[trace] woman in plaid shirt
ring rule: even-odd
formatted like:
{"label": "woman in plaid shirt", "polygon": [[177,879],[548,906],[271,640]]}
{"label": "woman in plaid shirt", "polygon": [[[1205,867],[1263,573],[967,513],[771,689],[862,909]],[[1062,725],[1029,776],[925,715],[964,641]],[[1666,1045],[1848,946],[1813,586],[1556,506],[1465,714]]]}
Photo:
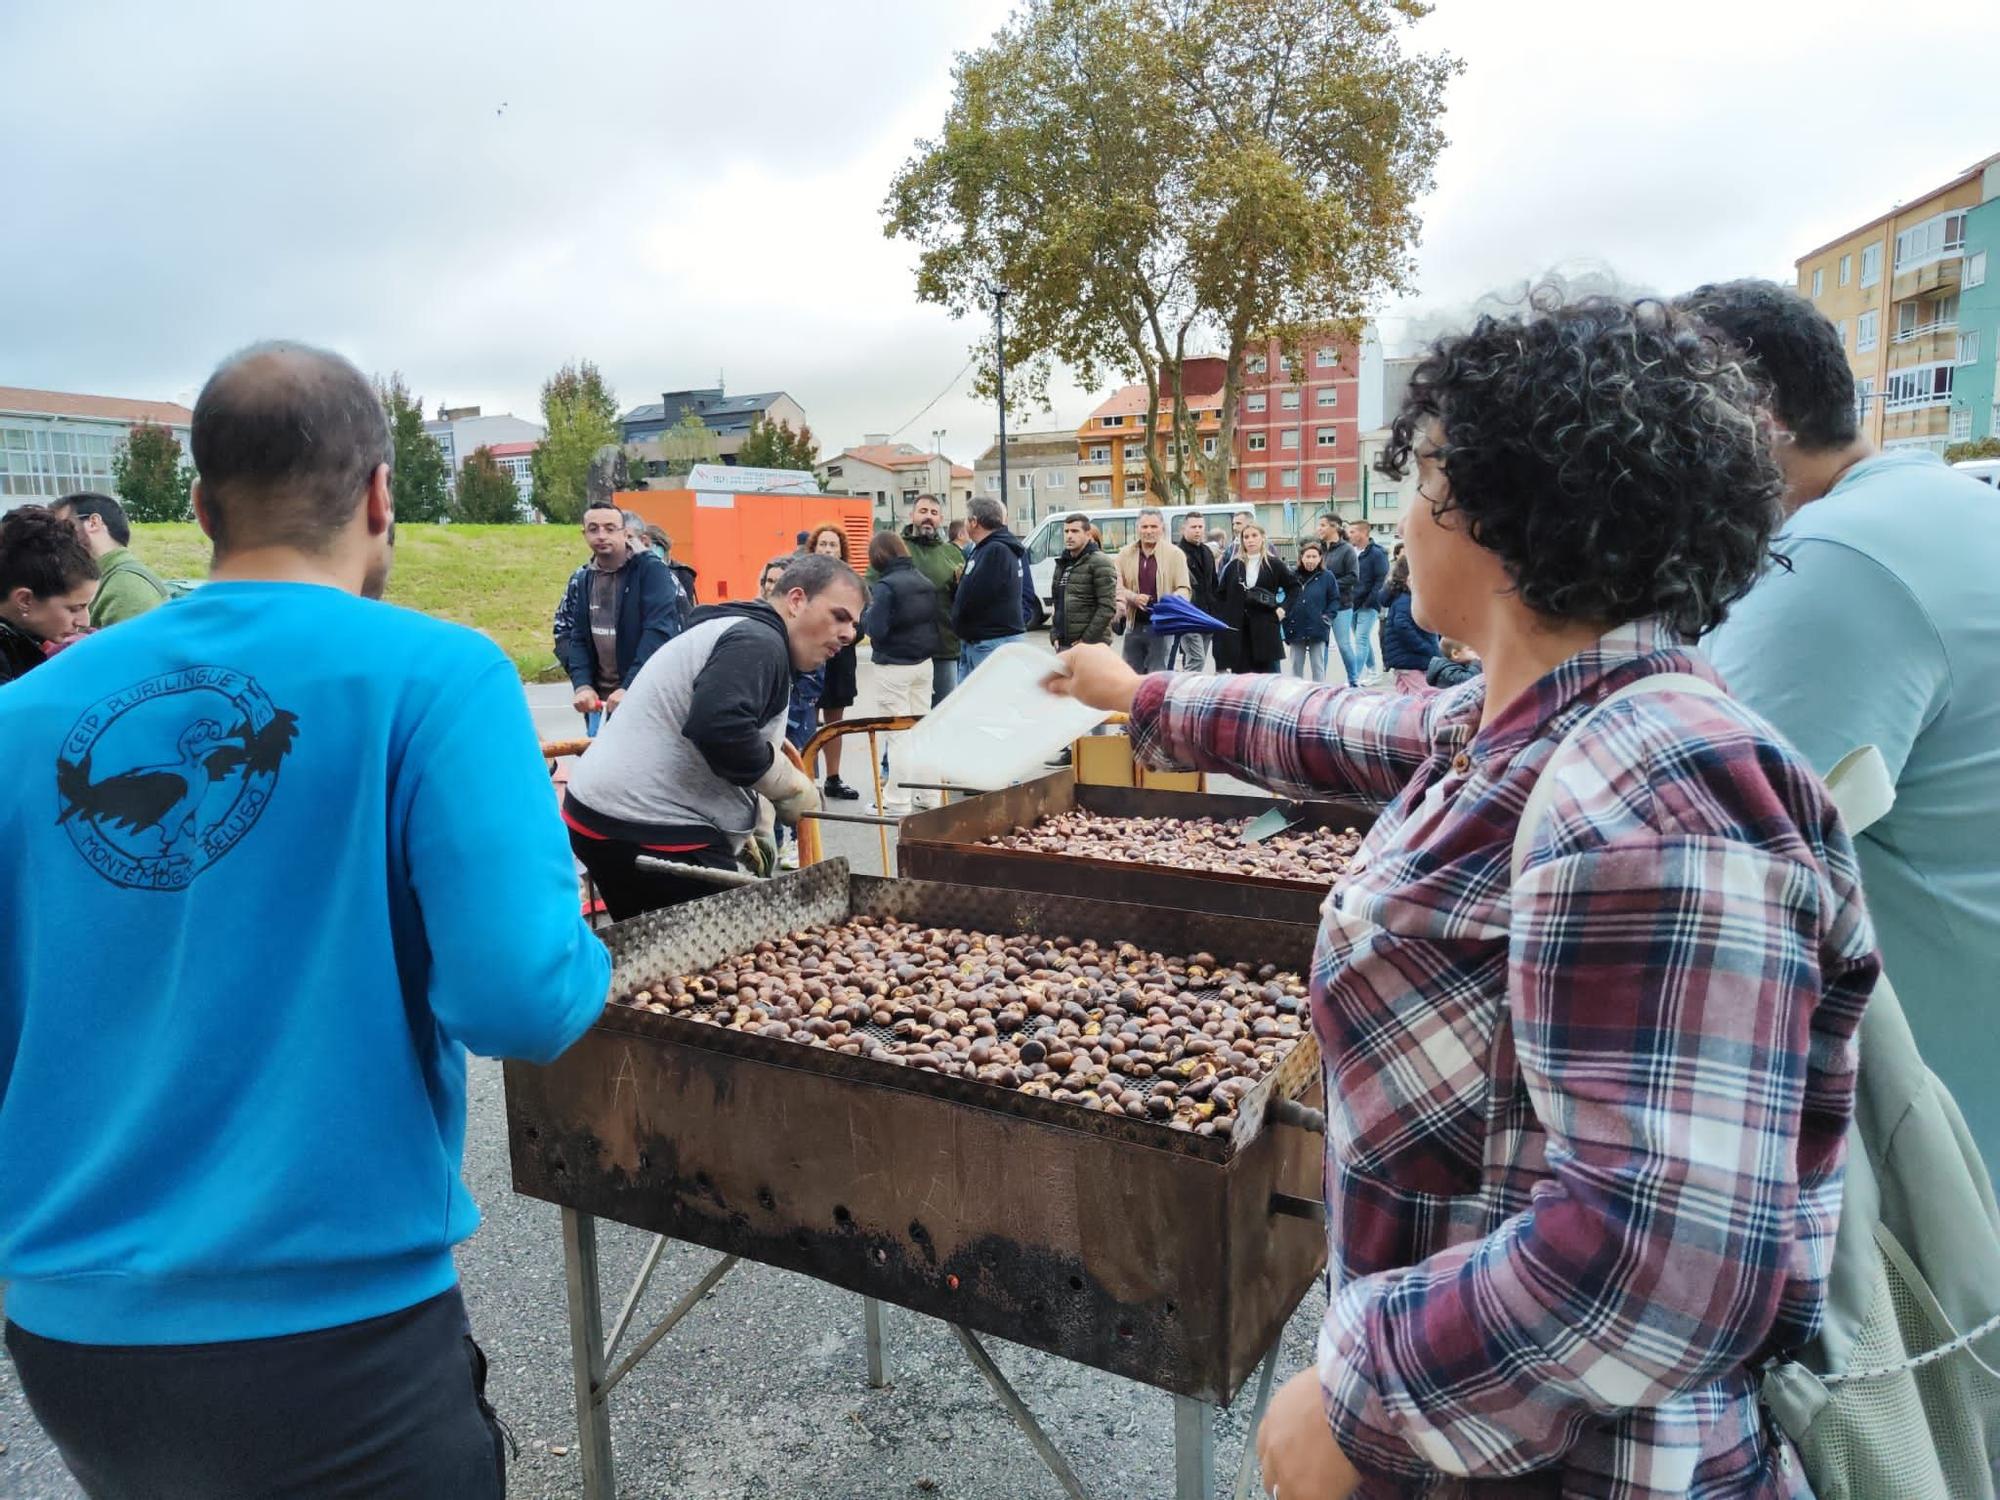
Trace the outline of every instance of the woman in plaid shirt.
{"label": "woman in plaid shirt", "polygon": [[1366,1497],[1790,1497],[1810,1494],[1794,1455],[1757,1406],[1758,1363],[1816,1332],[1840,1200],[1843,1137],[1852,1109],[1855,1029],[1879,968],[1852,850],[1821,783],[1768,724],[1733,702],[1673,691],[1627,699],[1595,718],[1566,754],[1518,884],[1509,857],[1525,801],[1561,739],[1600,699],[1648,673],[1714,674],[1683,645],[1713,625],[1763,567],[1782,489],[1754,388],[1732,357],[1662,305],[1539,300],[1531,312],[1440,341],[1414,375],[1384,470],[1416,466],[1421,491],[1403,528],[1417,621],[1476,648],[1486,675],[1426,700],[1263,677],[1134,676],[1110,651],[1079,647],[1060,689],[1131,716],[1134,741],[1149,760],[1239,775],[1291,796],[1343,792],[1384,805],[1350,877],[1325,906],[1312,987],[1329,1106],[1325,1179],[1333,1292],[1316,1361],[1274,1397],[1260,1436],[1266,1484],[1284,1500]]}

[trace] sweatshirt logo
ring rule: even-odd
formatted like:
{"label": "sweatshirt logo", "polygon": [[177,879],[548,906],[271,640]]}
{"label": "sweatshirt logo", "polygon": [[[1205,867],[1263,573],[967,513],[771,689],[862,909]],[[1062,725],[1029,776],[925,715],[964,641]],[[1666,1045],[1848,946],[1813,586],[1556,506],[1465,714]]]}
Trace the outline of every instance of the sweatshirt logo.
{"label": "sweatshirt logo", "polygon": [[200,665],[149,678],[100,700],[82,715],[66,736],[57,760],[58,821],[88,865],[113,884],[139,889],[180,891],[237,844],[256,824],[274,792],[279,770],[298,733],[297,715],[276,707],[252,678],[233,669]]}

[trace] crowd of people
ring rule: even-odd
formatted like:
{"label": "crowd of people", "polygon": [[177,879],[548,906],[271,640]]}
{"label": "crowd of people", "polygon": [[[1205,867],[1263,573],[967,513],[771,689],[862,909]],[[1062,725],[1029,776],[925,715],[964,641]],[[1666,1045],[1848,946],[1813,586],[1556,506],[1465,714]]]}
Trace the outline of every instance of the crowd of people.
{"label": "crowd of people", "polygon": [[[1050,603],[1058,691],[1124,714],[1142,758],[1242,777],[1289,797],[1356,796],[1381,812],[1317,934],[1310,1007],[1324,1068],[1330,1298],[1313,1363],[1276,1393],[1257,1433],[1266,1488],[1287,1498],[1444,1492],[1791,1500],[1810,1493],[1796,1449],[1761,1398],[1761,1372],[1816,1336],[1832,1289],[1861,1022],[1886,962],[1971,1162],[2000,1153],[1991,967],[2000,942],[2000,542],[1989,491],[1923,455],[1874,452],[1857,431],[1849,374],[1832,326],[1790,290],[1749,282],[1704,287],[1677,303],[1549,299],[1439,340],[1413,371],[1383,464],[1418,481],[1396,554],[1328,515],[1287,560],[1246,512],[1217,549],[1196,517],[1171,541],[1154,511],[1115,558],[1072,516]],[[10,1356],[35,1415],[92,1497],[334,1493],[499,1500],[507,1456],[451,1257],[479,1217],[461,1178],[467,1053],[552,1061],[600,1016],[611,966],[575,899],[579,861],[620,918],[707,892],[702,872],[774,867],[777,835],[825,794],[783,745],[856,704],[855,643],[872,642],[878,712],[915,716],[944,699],[1033,616],[1023,550],[995,500],[971,502],[961,543],[931,498],[856,561],[830,525],[766,567],[758,598],[700,606],[667,538],[611,507],[592,507],[554,631],[579,712],[602,716],[557,811],[513,664],[475,632],[379,603],[395,553],[389,422],[369,381],[339,355],[283,343],[232,355],[203,386],[192,420],[196,515],[215,547],[209,582],[185,598],[137,564],[116,502],[89,495],[0,517],[1,904],[27,938],[0,945],[0,1254]],[[1859,744],[1882,751],[1894,806],[1852,838],[1820,777]],[[36,933],[89,932],[94,962]],[[1176,597],[1222,626],[1182,631]]]}

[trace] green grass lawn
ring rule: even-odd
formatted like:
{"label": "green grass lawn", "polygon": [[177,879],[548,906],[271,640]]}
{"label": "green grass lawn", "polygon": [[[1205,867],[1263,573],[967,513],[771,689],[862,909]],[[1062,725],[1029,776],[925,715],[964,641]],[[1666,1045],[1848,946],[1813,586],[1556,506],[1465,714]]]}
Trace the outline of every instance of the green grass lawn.
{"label": "green grass lawn", "polygon": [[[389,601],[476,628],[504,649],[527,681],[560,679],[551,646],[551,619],[569,575],[588,553],[573,527],[537,526],[399,525],[396,556],[386,597]],[[133,552],[163,576],[182,579],[206,578],[209,560],[209,544],[192,523],[134,525]]]}

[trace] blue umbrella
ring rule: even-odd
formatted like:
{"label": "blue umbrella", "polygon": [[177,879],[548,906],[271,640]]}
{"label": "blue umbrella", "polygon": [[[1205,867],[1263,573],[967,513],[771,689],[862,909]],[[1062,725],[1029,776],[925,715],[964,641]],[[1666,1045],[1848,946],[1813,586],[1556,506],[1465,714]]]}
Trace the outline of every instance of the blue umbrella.
{"label": "blue umbrella", "polygon": [[1230,629],[1226,624],[1193,606],[1186,598],[1176,594],[1163,597],[1151,607],[1148,625],[1154,634],[1173,636],[1195,633],[1218,633]]}

